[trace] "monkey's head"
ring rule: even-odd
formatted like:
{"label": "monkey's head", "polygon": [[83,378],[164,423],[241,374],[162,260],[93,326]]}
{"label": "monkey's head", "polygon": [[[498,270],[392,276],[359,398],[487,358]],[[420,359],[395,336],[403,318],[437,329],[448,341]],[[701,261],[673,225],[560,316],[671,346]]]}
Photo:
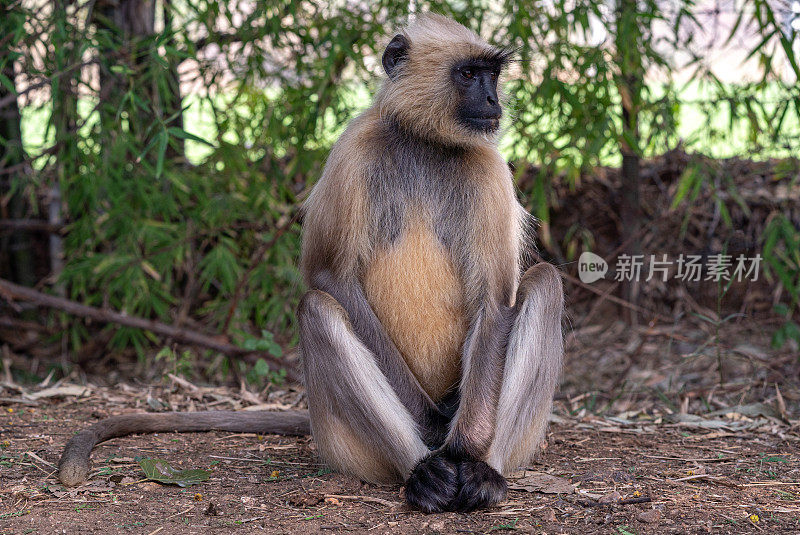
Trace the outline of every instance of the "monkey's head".
{"label": "monkey's head", "polygon": [[381,115],[395,121],[404,129],[418,136],[450,145],[466,146],[484,143],[496,143],[502,112],[502,95],[498,88],[498,80],[510,56],[510,51],[493,47],[467,28],[441,15],[424,14],[390,41],[383,55],[382,62],[387,78],[376,98]]}

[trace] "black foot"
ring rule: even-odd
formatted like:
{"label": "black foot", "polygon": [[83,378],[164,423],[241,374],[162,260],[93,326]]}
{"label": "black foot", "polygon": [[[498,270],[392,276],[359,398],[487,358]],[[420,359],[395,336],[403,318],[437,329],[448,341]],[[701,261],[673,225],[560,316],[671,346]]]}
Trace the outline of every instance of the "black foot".
{"label": "black foot", "polygon": [[507,492],[507,483],[504,477],[483,461],[467,459],[455,459],[447,454],[440,452],[431,455],[420,461],[411,474],[406,484],[406,500],[411,507],[427,513],[448,511],[469,512],[474,510],[493,506],[506,498]]}
{"label": "black foot", "polygon": [[458,492],[448,506],[448,510],[452,511],[467,512],[482,508],[490,507],[504,500],[507,494],[507,483],[504,477],[483,461],[461,460],[458,464]]}
{"label": "black foot", "polygon": [[412,472],[406,483],[405,495],[408,503],[411,507],[427,513],[439,512],[451,510],[449,506],[458,492],[458,468],[454,462],[441,454],[433,454],[420,461]]}

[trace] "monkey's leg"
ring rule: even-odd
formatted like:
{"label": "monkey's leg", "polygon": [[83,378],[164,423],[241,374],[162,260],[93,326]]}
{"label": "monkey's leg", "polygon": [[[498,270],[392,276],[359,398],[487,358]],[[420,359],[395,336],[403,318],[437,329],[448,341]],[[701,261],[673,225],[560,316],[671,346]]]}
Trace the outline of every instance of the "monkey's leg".
{"label": "monkey's leg", "polygon": [[514,463],[524,462],[531,456],[544,431],[551,406],[562,355],[561,320],[563,305],[563,292],[558,271],[548,264],[540,264],[527,271],[521,280],[514,308],[501,308],[495,316],[484,314],[471,332],[465,345],[465,376],[460,387],[462,399],[444,448],[419,463],[409,479],[406,492],[409,503],[424,510],[429,495],[439,489],[431,489],[427,483],[428,473],[434,464],[450,461],[457,469],[457,483],[445,507],[431,510],[450,510],[467,511],[492,505],[505,498],[507,485],[500,473],[514,468]]}
{"label": "monkey's leg", "polygon": [[378,368],[406,409],[417,423],[424,442],[432,449],[441,446],[446,437],[451,415],[445,415],[425,391],[408,366],[369,304],[359,283],[334,277],[328,270],[320,270],[312,276],[312,285],[314,289],[321,290],[331,296],[344,311],[350,328],[371,354]]}
{"label": "monkey's leg", "polygon": [[494,438],[485,461],[499,473],[507,474],[530,460],[544,437],[562,364],[563,344],[561,325],[563,306],[563,291],[560,277],[556,269],[547,264],[540,264],[528,270],[522,280],[517,295],[515,322],[507,345],[505,371],[498,407]]}
{"label": "monkey's leg", "polygon": [[377,365],[374,354],[362,343],[353,331],[347,313],[331,295],[319,290],[311,290],[303,297],[299,308],[300,338],[312,431],[322,458],[334,468],[368,481],[383,482],[404,480],[420,459],[428,453],[415,420]]}

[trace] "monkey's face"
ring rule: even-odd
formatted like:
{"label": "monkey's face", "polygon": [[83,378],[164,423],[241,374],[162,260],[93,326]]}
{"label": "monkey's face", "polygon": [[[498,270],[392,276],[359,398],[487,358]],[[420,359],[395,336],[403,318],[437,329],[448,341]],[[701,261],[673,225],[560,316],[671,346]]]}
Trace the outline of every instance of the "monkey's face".
{"label": "monkey's face", "polygon": [[455,146],[496,145],[502,113],[502,95],[498,95],[498,78],[513,51],[491,46],[470,30],[455,22],[438,15],[427,14],[391,40],[382,56],[382,64],[388,77],[376,98],[376,103],[382,117],[390,117],[405,130],[428,139]]}
{"label": "monkey's face", "polygon": [[456,110],[456,120],[462,125],[477,132],[494,132],[499,128],[502,111],[497,92],[497,84],[502,66],[501,62],[480,58],[475,58],[459,62],[452,68],[451,79],[460,98]]}

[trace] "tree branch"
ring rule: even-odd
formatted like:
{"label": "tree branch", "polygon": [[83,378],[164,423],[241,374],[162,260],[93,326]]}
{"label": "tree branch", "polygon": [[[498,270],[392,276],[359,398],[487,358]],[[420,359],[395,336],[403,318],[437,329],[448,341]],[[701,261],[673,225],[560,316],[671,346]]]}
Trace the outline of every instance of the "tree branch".
{"label": "tree branch", "polygon": [[27,287],[20,286],[4,279],[0,279],[0,296],[9,301],[22,300],[34,303],[40,306],[58,309],[73,315],[89,318],[106,323],[115,323],[121,325],[150,331],[161,336],[169,337],[182,342],[206,347],[232,357],[241,357],[251,354],[256,354],[277,368],[285,368],[287,373],[287,380],[297,381],[298,377],[292,366],[275,358],[268,354],[244,349],[230,344],[223,340],[184,328],[177,328],[173,326],[152,320],[131,316],[120,312],[98,308],[82,304],[63,298],[46,294]]}
{"label": "tree branch", "polygon": [[16,231],[23,230],[38,231],[50,233],[59,233],[64,229],[64,225],[54,225],[44,220],[24,219],[0,219],[0,231],[7,230]]}

